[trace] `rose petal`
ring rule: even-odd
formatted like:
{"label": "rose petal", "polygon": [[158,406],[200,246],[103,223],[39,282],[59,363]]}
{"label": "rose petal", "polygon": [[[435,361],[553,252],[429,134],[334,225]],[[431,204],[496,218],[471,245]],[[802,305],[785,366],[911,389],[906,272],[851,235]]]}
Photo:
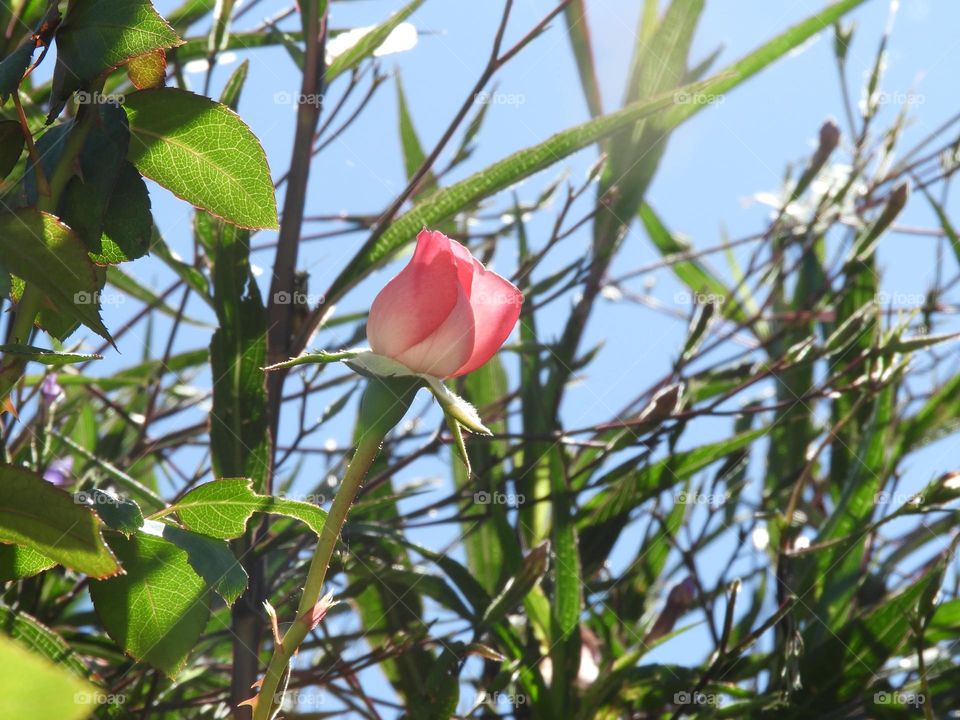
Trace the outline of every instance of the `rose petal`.
{"label": "rose petal", "polygon": [[425,340],[443,324],[456,305],[461,292],[458,285],[457,264],[448,239],[440,233],[434,233],[424,230],[418,235],[416,250],[409,264],[381,290],[372,304],[367,323],[367,336],[372,349],[377,353],[395,358]]}
{"label": "rose petal", "polygon": [[472,290],[473,280],[477,267],[482,269],[482,265],[473,256],[467,247],[460,243],[449,238],[445,238],[449,244],[452,252],[456,260],[458,281],[461,287],[469,298]]}
{"label": "rose petal", "polygon": [[442,325],[434,332],[421,342],[396,356],[395,359],[414,371],[443,378],[453,375],[471,356],[475,343],[475,321],[469,300],[464,292],[458,287],[458,301]]}
{"label": "rose petal", "polygon": [[[474,317],[475,333],[473,349],[468,359],[452,375],[459,376],[470,372],[485,364],[497,351],[509,336],[519,317],[523,297],[519,290],[509,281],[497,274],[484,268],[482,264],[471,256],[472,264],[472,280],[470,294],[470,304]],[[458,254],[458,265],[463,265]]]}

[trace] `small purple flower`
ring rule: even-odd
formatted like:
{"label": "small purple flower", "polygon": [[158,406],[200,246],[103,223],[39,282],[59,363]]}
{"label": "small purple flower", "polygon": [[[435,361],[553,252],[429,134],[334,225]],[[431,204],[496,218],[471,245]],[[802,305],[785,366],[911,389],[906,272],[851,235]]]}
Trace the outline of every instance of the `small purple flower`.
{"label": "small purple flower", "polygon": [[66,456],[52,461],[46,470],[43,475],[43,479],[52,484],[58,487],[64,487],[72,483],[73,456]]}
{"label": "small purple flower", "polygon": [[57,377],[55,373],[50,373],[45,376],[41,385],[41,394],[43,402],[46,407],[50,407],[64,395],[63,387],[57,383]]}

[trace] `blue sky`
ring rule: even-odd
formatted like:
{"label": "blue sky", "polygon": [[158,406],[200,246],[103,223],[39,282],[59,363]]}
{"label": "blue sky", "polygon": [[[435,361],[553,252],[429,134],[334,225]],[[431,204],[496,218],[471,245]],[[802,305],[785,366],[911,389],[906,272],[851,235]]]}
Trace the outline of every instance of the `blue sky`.
{"label": "blue sky", "polygon": [[[721,243],[723,228],[733,239],[764,229],[769,209],[746,201],[760,191],[777,192],[788,163],[802,164],[812,150],[819,126],[828,116],[839,119],[847,137],[832,50],[832,34],[828,31],[684,124],[673,135],[648,199],[671,229],[686,234],[697,248]],[[383,71],[401,73],[414,121],[425,148],[435,144],[484,66],[503,5],[493,1],[430,0],[410,19],[423,33],[413,51],[383,58]],[[497,90],[515,101],[491,107],[473,158],[450,178],[455,179],[588,118],[563,23],[558,21],[498,75]],[[569,390],[562,416],[572,428],[611,418],[626,399],[643,390],[670,368],[685,333],[685,323],[633,304],[604,302],[597,308],[582,347],[606,343],[584,382]],[[909,92],[914,106],[903,146],[907,148],[956,112],[960,4],[943,0],[906,0],[896,19],[883,86],[891,96],[877,127],[889,121]],[[360,119],[316,160],[312,172],[306,214],[372,213],[384,208],[404,184],[393,82],[382,87]],[[723,46],[717,70],[783,29],[825,6],[821,1],[709,0],[694,42],[696,60]],[[279,177],[289,162],[294,116],[293,107],[276,103],[278,93],[297,94],[300,75],[282,48],[245,53],[252,65],[238,112],[263,141],[274,177]],[[637,25],[640,0],[587,0],[605,110],[615,110],[621,98]],[[887,290],[905,295],[923,293],[934,276],[935,240],[892,233],[884,238],[879,255]],[[851,15],[857,26],[849,56],[848,80],[856,96],[871,65],[888,13],[887,1],[871,0]],[[311,292],[322,292],[348,259],[364,235],[349,235],[302,245],[300,266],[311,272]],[[151,186],[155,216],[169,244],[187,258],[192,251],[188,208],[163,190]],[[330,24],[338,29],[375,24],[401,5],[392,0],[333,3]],[[597,155],[591,147],[515,188],[521,199],[531,201],[564,170],[578,184]],[[709,650],[705,634],[695,631],[651,655],[650,660],[696,662]],[[613,271],[618,274],[659,259],[642,232],[635,226]],[[518,0],[506,41],[516,40],[554,6],[545,0]],[[432,475],[441,481],[436,498],[449,491],[448,464],[428,459],[396,475],[398,485]],[[138,361],[145,339],[143,327],[120,342],[120,353],[97,366],[98,373]],[[395,268],[374,275],[344,300],[341,311],[364,309]],[[140,278],[163,288],[171,279],[159,262],[147,259],[128,267]],[[572,300],[564,297],[545,311],[540,325],[547,336],[558,331]],[[680,288],[665,270],[657,272],[651,294],[669,305]],[[534,216],[527,227],[534,246],[547,239],[556,210]],[[901,218],[902,224],[932,226],[932,217],[919,197]],[[438,548],[457,536],[455,527],[416,532],[416,539]],[[571,239],[553,261],[558,268],[582,251],[589,236],[585,230]],[[242,29],[285,7],[283,2],[264,0],[244,17]],[[942,464],[947,448],[938,449],[913,471],[920,485]],[[495,258],[498,270],[509,275],[516,265],[515,248],[506,240]],[[350,429],[344,421],[314,441],[347,442]],[[178,342],[182,350],[207,343],[207,335],[187,329]],[[121,305],[106,308],[107,326],[117,327],[133,308]],[[297,485],[304,490],[327,471],[307,464]],[[215,97],[234,64],[217,67],[211,92]],[[727,424],[705,427],[691,442],[729,432]],[[329,348],[343,338],[321,332],[314,345]],[[507,193],[491,202],[491,209],[506,210],[511,200]],[[269,269],[273,253],[258,252],[255,263]],[[346,85],[343,77],[328,92],[334,102]],[[334,397],[320,397],[310,409],[316,415]],[[203,74],[191,74],[194,89],[202,89]],[[189,310],[208,318],[202,304],[192,303]],[[374,687],[383,687],[372,671],[365,674]],[[254,244],[274,239],[265,233]],[[726,274],[723,258],[714,265]],[[176,3],[160,2],[162,12]],[[631,286],[641,290],[646,277]],[[161,321],[155,335],[164,338]]]}

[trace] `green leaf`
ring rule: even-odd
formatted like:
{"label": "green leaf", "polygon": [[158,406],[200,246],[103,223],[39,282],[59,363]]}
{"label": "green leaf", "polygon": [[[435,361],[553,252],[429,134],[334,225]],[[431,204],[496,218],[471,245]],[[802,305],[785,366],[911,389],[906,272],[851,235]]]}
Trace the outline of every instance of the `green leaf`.
{"label": "green leaf", "polygon": [[76,677],[53,663],[30,651],[15,641],[0,635],[0,664],[6,668],[16,668],[16,672],[0,672],[0,713],[7,718],[34,718],[38,720],[80,720],[90,716],[96,705],[96,688],[91,684]]}
{"label": "green leaf", "polygon": [[[612,210],[599,216],[593,227],[594,262],[602,267],[610,261],[625,236],[625,229],[636,214],[658,168],[674,124],[667,122],[665,113],[640,120],[632,127],[611,137],[605,148],[609,156],[596,194],[600,201],[608,200]],[[636,40],[625,97],[627,103],[654,97],[684,85],[690,48],[696,27],[704,7],[704,0],[674,0],[668,4],[662,18],[656,18],[655,10],[648,6],[642,20],[643,24]],[[688,95],[680,89],[674,96],[680,102],[688,102]],[[709,96],[709,92],[691,93],[689,97]],[[563,357],[573,349],[565,347]]]}
{"label": "green leaf", "polygon": [[376,49],[380,47],[394,29],[417,9],[425,0],[413,0],[393,14],[385,21],[364,36],[351,48],[335,58],[326,69],[326,79],[328,83],[341,74],[350,70],[355,67],[363,60],[373,54]]}
{"label": "green leaf", "polygon": [[451,391],[443,381],[432,376],[424,375],[423,377],[446,415],[460,423],[463,427],[471,432],[483,435],[492,435],[491,431],[484,425],[476,409],[468,402]]}
{"label": "green leaf", "polygon": [[837,703],[851,699],[864,690],[874,681],[875,675],[911,635],[911,619],[925,613],[924,600],[931,591],[935,592],[942,582],[943,560],[918,580],[899,593],[885,598],[881,604],[853,618],[834,633],[826,633],[823,642],[811,647],[807,647],[801,660],[802,698],[798,698],[807,713],[836,707]]}
{"label": "green leaf", "polygon": [[[192,25],[204,18],[213,11],[215,4],[215,0],[184,0],[175,10],[165,13],[171,25],[178,29],[179,31],[184,32]],[[204,42],[207,38],[203,38]]]}
{"label": "green leaf", "polygon": [[266,312],[249,260],[249,233],[219,222],[214,233],[214,304],[219,324],[210,344],[210,361],[213,380],[213,406],[210,418],[211,456],[216,477],[251,477],[255,489],[263,490],[270,467],[270,428],[267,409],[264,366],[267,352]]}
{"label": "green leaf", "polygon": [[[36,325],[53,338],[62,342],[75,332],[81,324],[77,320],[60,312],[48,302],[41,310],[36,320]],[[101,293],[105,285],[105,275],[104,268],[94,265],[94,273],[97,280],[97,293],[93,300],[99,304]],[[90,296],[80,295],[81,300],[87,303],[91,300]]]}
{"label": "green leaf", "polygon": [[57,352],[53,350],[18,344],[0,344],[0,352],[7,356],[19,357],[45,365],[51,365],[55,366],[76,363],[83,363],[92,360],[102,359],[102,355],[78,353]]}
{"label": "green leaf", "polygon": [[[503,578],[518,567],[521,558],[519,545],[508,517],[510,507],[503,503],[490,503],[483,508],[486,514],[484,521],[479,523],[472,517],[463,519],[461,525],[469,568],[487,594],[492,594],[501,586]],[[504,463],[498,461],[507,451],[507,442],[496,437],[506,431],[506,420],[495,418],[488,423],[493,435],[489,441],[473,443],[465,448],[469,461],[465,466],[454,462],[453,473],[458,491],[472,493],[475,498],[495,498],[494,493],[500,493],[505,481]],[[499,355],[495,355],[490,361],[465,377],[463,382],[466,399],[482,408],[496,405],[509,391],[507,374]],[[481,471],[476,477],[470,474],[471,464]]]}
{"label": "green leaf", "polygon": [[86,0],[70,4],[65,19],[56,33],[57,61],[54,73],[50,119],[58,115],[69,95],[81,88],[88,88],[101,74],[120,66],[132,58],[160,49],[175,47],[182,42],[176,33],[156,11],[149,0]]}
{"label": "green leaf", "polygon": [[0,582],[5,582],[33,576],[53,567],[58,563],[56,561],[29,547],[15,544],[0,544]]}
{"label": "green leaf", "polygon": [[213,19],[208,38],[208,55],[211,61],[215,61],[217,53],[224,50],[230,36],[230,22],[235,0],[219,0],[214,7]]}
{"label": "green leaf", "polygon": [[[422,164],[426,157],[410,115],[399,72],[395,76],[399,121],[399,129],[405,169],[407,180],[411,179]],[[15,124],[19,130],[19,125]]]}
{"label": "green leaf", "polygon": [[942,640],[953,640],[960,632],[960,599],[954,599],[943,602],[937,607],[926,628],[925,637],[929,642],[938,642]]}
{"label": "green leaf", "polygon": [[[51,177],[59,164],[62,157],[66,141],[75,125],[74,121],[68,121],[55,124],[47,128],[36,140],[35,144],[42,168],[47,178]],[[26,162],[23,177],[23,187],[28,205],[37,205],[40,199],[34,162]]]}
{"label": "green leaf", "polygon": [[425,686],[421,694],[410,699],[411,716],[424,720],[446,720],[455,716],[460,695],[460,674],[463,666],[464,644],[460,642],[445,643],[440,654],[432,664],[425,680]]}
{"label": "green leaf", "polygon": [[0,179],[5,179],[10,173],[21,157],[25,144],[23,133],[19,122],[11,120],[0,121]]}
{"label": "green leaf", "polygon": [[[726,285],[711,272],[708,267],[698,260],[692,259],[671,263],[670,268],[695,296],[701,294],[710,296],[715,305],[719,305],[722,312],[729,313],[738,318],[742,318],[744,314],[741,308],[736,307],[737,303],[729,302],[731,294]],[[691,246],[669,231],[654,211],[647,203],[643,203],[638,213],[650,239],[662,256],[666,257],[689,251]]]}
{"label": "green leaf", "polygon": [[943,231],[950,244],[958,263],[960,263],[960,239],[944,208],[933,196],[925,186],[921,185],[920,188],[936,215]]}
{"label": "green leaf", "polygon": [[208,615],[209,590],[207,584],[190,566],[188,553],[166,540],[143,533],[137,533],[129,538],[117,535],[110,538],[110,545],[123,565],[126,575],[91,583],[90,592],[95,609],[110,637],[127,653],[139,661],[147,663],[172,677],[182,669],[187,656],[205,627]]}
{"label": "green leaf", "polygon": [[[866,0],[838,0],[812,15],[788,28],[738,60],[714,74],[706,92],[712,95],[723,94],[733,89],[815,35],[830,28],[832,24],[854,9],[863,4]],[[670,126],[674,126],[703,109],[704,103],[687,103],[674,106],[668,111],[666,121]]]}
{"label": "green leaf", "polygon": [[[666,116],[659,125],[664,128],[672,128],[705,107],[704,103],[674,104],[680,90],[628,105],[622,109],[560,132],[537,145],[527,148],[499,161],[462,181],[438,191],[393,222],[383,234],[368,241],[334,281],[326,301],[335,302],[347,288],[412,240],[420,229],[455,215],[459,210],[495,193],[555,163],[568,155],[659,111],[666,110]],[[787,30],[704,82],[683,86],[683,94],[720,94],[730,90],[831,24],[845,13],[862,4],[865,0],[841,0]]]}
{"label": "green leaf", "polygon": [[585,0],[573,0],[565,6],[564,13],[568,34],[572,47],[582,88],[591,116],[595,117],[601,115],[603,111],[599,84],[592,47]]}
{"label": "green leaf", "polygon": [[102,224],[101,249],[100,253],[90,255],[95,263],[111,265],[134,260],[146,255],[150,248],[153,226],[150,198],[146,184],[135,167],[125,160],[120,166],[115,184],[108,203]]}
{"label": "green leaf", "polygon": [[34,39],[29,38],[0,62],[0,104],[5,103],[12,93],[16,92],[25,73],[31,62],[36,46]]}
{"label": "green leaf", "polygon": [[70,671],[79,678],[89,678],[91,673],[84,662],[62,637],[41,623],[35,618],[23,612],[19,612],[0,604],[0,629],[9,636],[39,655],[43,655],[52,662]]}
{"label": "green leaf", "polygon": [[125,161],[129,144],[129,133],[125,113],[117,106],[105,103],[96,106],[99,118],[93,123],[78,159],[78,172],[65,187],[60,206],[60,217],[84,242],[91,253],[96,254],[101,252],[101,239],[102,229],[121,166]]}
{"label": "green leaf", "polygon": [[248,76],[249,70],[249,58],[240,63],[230,76],[225,84],[220,97],[220,102],[236,112],[238,107],[241,92]]}
{"label": "green leaf", "polygon": [[[283,45],[298,67],[302,67],[302,31],[295,31],[285,32],[274,25],[264,30],[252,31],[231,32],[225,43],[223,50],[249,50],[279,45]],[[208,54],[208,37],[198,35],[185,38],[184,44],[176,48],[173,52],[178,62],[184,63],[197,59],[205,59]],[[335,31],[331,30],[330,37],[335,36]]]}
{"label": "green leaf", "polygon": [[453,440],[453,450],[461,462],[468,476],[471,474],[471,463],[464,439],[463,433],[459,421],[448,413],[444,413],[445,422]]}
{"label": "green leaf", "polygon": [[956,422],[960,414],[960,373],[941,381],[939,388],[935,389],[928,399],[918,408],[916,412],[902,422],[902,429],[898,434],[898,446],[894,454],[898,457],[917,449],[946,435],[956,429]]}
{"label": "green leaf", "polygon": [[[410,181],[425,161],[426,156],[418,136],[408,107],[399,72],[395,76],[396,81],[399,124],[399,130],[406,177]],[[413,196],[415,200],[424,197],[437,189],[438,184],[433,172],[429,171],[424,177]]]}
{"label": "green leaf", "polygon": [[506,582],[500,592],[492,601],[484,613],[483,618],[483,623],[489,626],[498,622],[517,605],[521,603],[534,586],[538,584],[546,573],[549,556],[549,542],[544,542],[533,549],[524,557],[518,572]]}
{"label": "green leaf", "polygon": [[363,350],[346,350],[337,352],[318,351],[311,353],[306,353],[294,358],[266,367],[265,370],[269,371],[297,366],[305,364],[326,364],[351,359],[361,354]]}
{"label": "green leaf", "polygon": [[[806,577],[795,571],[797,593],[805,599],[804,607],[808,607],[818,620],[809,626],[805,639],[812,644],[835,631],[846,619],[852,608],[852,599],[862,578],[867,542],[867,529],[876,504],[877,495],[890,473],[888,453],[892,443],[895,408],[895,389],[892,384],[877,390],[872,414],[864,425],[856,451],[856,462],[849,464],[847,477],[843,478],[842,493],[829,517],[822,526],[813,544],[819,545],[846,538],[846,542],[835,544],[807,558]],[[819,593],[809,592],[814,587],[818,587]]]}
{"label": "green leaf", "polygon": [[124,108],[128,114],[131,136],[129,159],[143,175],[155,181],[186,201],[240,227],[273,229],[278,226],[273,184],[263,150],[257,138],[236,114],[226,107],[207,98],[174,88],[160,88],[136,92],[126,97]]}
{"label": "green leaf", "polygon": [[294,518],[302,521],[319,535],[325,522],[326,512],[317,506],[304,502],[258,494],[253,491],[250,480],[243,478],[232,478],[212,481],[199,486],[185,495],[170,509],[176,511],[182,523],[188,528],[203,535],[223,539],[233,539],[243,534],[248,521],[254,512],[265,512]]}
{"label": "green leaf", "polygon": [[[571,491],[559,446],[554,446],[550,452],[549,465],[551,476],[551,502],[553,517],[553,546],[556,560],[554,566],[555,584],[553,602],[556,631],[552,639],[555,644],[570,639],[579,626],[579,617],[583,606],[581,568],[576,529],[571,504]],[[575,637],[579,643],[579,634]]]}
{"label": "green leaf", "polygon": [[77,503],[86,506],[95,511],[102,521],[110,528],[129,535],[140,529],[144,521],[139,505],[132,499],[119,497],[95,488],[89,491],[82,491],[75,494],[74,498]]}
{"label": "green leaf", "polygon": [[109,577],[122,571],[101,535],[100,519],[88,509],[76,503],[71,495],[46,482],[37,474],[25,469],[4,465],[0,467],[0,542],[13,543],[29,547],[70,568],[97,578]]}
{"label": "green leaf", "polygon": [[137,90],[163,86],[165,82],[167,66],[166,61],[166,54],[164,49],[158,49],[130,59],[127,65],[127,74],[130,81]]}
{"label": "green leaf", "polygon": [[754,431],[745,432],[715,443],[707,444],[689,451],[673,453],[663,459],[633,471],[637,462],[631,461],[623,467],[632,471],[625,474],[612,471],[614,484],[605,492],[599,493],[589,500],[582,509],[579,522],[584,557],[605,556],[628,521],[631,511],[655,495],[680,483],[694,474],[733,453],[740,453],[754,441],[765,434],[769,429],[762,428]]}
{"label": "green leaf", "polygon": [[191,566],[204,580],[208,585],[221,595],[229,606],[246,590],[248,577],[246,572],[234,556],[226,542],[182,529],[175,526],[150,521],[143,530],[152,534],[158,531],[163,538],[186,552]]}
{"label": "green leaf", "polygon": [[112,340],[101,319],[99,309],[99,290],[100,284],[83,242],[65,225],[52,215],[28,207],[14,212],[0,215],[0,249],[5,267],[8,271],[41,289],[55,308],[65,319],[79,321],[105,339]]}

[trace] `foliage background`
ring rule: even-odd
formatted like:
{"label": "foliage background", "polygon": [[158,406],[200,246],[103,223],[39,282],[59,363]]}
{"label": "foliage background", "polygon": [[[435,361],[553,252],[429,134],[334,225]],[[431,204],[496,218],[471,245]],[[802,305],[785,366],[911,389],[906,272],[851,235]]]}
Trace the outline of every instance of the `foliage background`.
{"label": "foliage background", "polygon": [[[690,236],[698,249],[766,230],[771,208],[742,202],[760,191],[778,192],[789,163],[799,171],[813,151],[818,128],[828,116],[836,116],[849,143],[829,30],[799,52],[781,61],[684,124],[675,132],[646,197],[669,229]],[[428,2],[411,19],[422,33],[415,50],[379,61],[385,80],[355,122],[328,146],[313,167],[305,215],[374,214],[387,205],[405,184],[393,72],[400,72],[412,119],[424,147],[432,148],[482,67],[502,11],[498,5]],[[589,579],[584,622],[594,629],[610,622],[621,640],[641,640],[676,584],[695,568],[700,599],[678,625],[697,624],[642,656],[643,667],[707,667],[715,643],[698,602],[717,627],[724,623],[723,589],[736,575],[747,578],[741,598],[749,598],[758,579],[775,567],[771,557],[745,540],[763,519],[760,510],[783,510],[783,495],[760,508],[762,484],[796,471],[765,439],[753,444],[744,492],[722,512],[729,531],[685,557],[675,551],[640,600],[649,617],[625,620],[601,611],[613,603],[602,574]],[[616,420],[627,401],[642,396],[673,367],[687,334],[690,288],[660,266],[602,294],[580,350],[604,344],[567,392],[558,417],[564,429],[578,429]],[[444,178],[444,185],[588,117],[563,22],[556,21],[498,75],[496,91],[504,99],[489,106],[474,155]],[[946,3],[914,2],[902,7],[891,38],[883,87],[891,99],[872,122],[877,136],[892,125],[910,92],[910,122],[897,139],[908,149],[956,113],[950,78],[956,9]],[[931,286],[950,287],[957,270],[947,231],[921,194],[915,193],[897,225],[932,229],[931,234],[888,233],[876,252],[882,275],[887,323],[895,323],[897,308],[925,304]],[[466,562],[457,515],[475,513],[470,486],[457,504],[450,502],[457,463],[446,449],[403,465],[392,477],[401,516],[409,516],[408,539]],[[283,100],[298,93],[299,74],[284,48],[270,48],[242,54],[252,62],[238,111],[262,141],[276,179],[289,158],[294,112]],[[696,62],[723,44],[715,69],[823,6],[813,1],[790,4],[709,2],[697,26],[690,57]],[[605,109],[614,110],[620,101],[635,41],[639,3],[587,3]],[[517,228],[510,214],[515,199],[530,204],[568,167],[570,182],[578,186],[598,155],[591,147],[521,184],[481,210],[471,233],[496,233],[495,267],[509,275],[518,264]],[[327,475],[338,476],[342,451],[349,446],[356,395],[350,395],[343,409],[303,442],[309,452],[291,456],[279,470],[288,496],[303,499],[323,492]],[[139,323],[95,369],[104,378],[139,360],[205,346],[210,330],[178,323],[171,345],[165,345],[175,325],[162,313],[151,313],[149,323]],[[458,712],[543,713],[515,700],[525,692],[473,657],[463,668]],[[600,557],[586,557],[585,564],[607,560],[611,577],[632,573],[648,548],[639,546],[654,518],[674,508],[675,487],[654,504],[638,502],[617,543]],[[856,101],[861,83],[871,70],[889,13],[884,3],[868,2],[850,15],[858,22],[845,73]],[[167,378],[161,397],[173,407],[196,393],[200,404],[151,423],[150,437],[162,437],[204,421],[209,377],[200,367],[196,373]],[[301,243],[300,267],[310,272],[310,291],[322,293],[350,257],[364,232]],[[896,473],[884,467],[883,478],[896,478],[895,506],[950,469],[950,436],[913,454]],[[170,247],[189,261],[193,257],[192,212],[164,191],[151,187],[155,218]],[[946,383],[955,368],[948,351],[921,359],[912,385],[901,390],[899,411],[914,413],[930,390]],[[297,438],[298,417],[316,418],[345,395],[339,385],[286,408],[278,441],[282,447]],[[634,223],[611,272],[614,278],[662,260],[644,230]],[[734,421],[728,416],[698,418],[685,427],[676,447],[685,450],[731,437]],[[545,278],[582,257],[591,237],[589,223],[565,239],[537,269],[534,279]],[[932,530],[930,538],[889,577],[889,588],[900,587],[951,539],[950,523]],[[580,289],[572,286],[537,313],[537,331],[545,343],[558,337]],[[375,24],[394,9],[389,3],[333,3],[332,27]],[[207,469],[206,434],[176,436],[167,459],[179,467]],[[548,206],[524,216],[524,231],[534,249],[550,238],[564,190]],[[554,7],[546,2],[524,2],[514,8],[506,43],[515,41]],[[386,268],[358,285],[338,306],[338,313],[361,312],[394,268]],[[146,288],[163,289],[176,279],[162,263],[148,257],[129,270]],[[642,712],[649,675],[625,673],[615,694],[634,712]],[[738,712],[751,713],[777,696],[773,669],[754,656],[758,696]],[[275,234],[264,231],[253,239],[262,293],[267,297]],[[373,697],[397,698],[378,666],[358,671],[357,683]],[[303,712],[333,712],[339,693],[326,690],[299,693]],[[938,333],[953,330],[949,295],[918,324]],[[333,635],[364,631],[359,614],[343,609],[327,621]],[[687,546],[717,514],[697,505],[684,520]],[[141,307],[118,301],[103,308],[107,327],[119,328]],[[323,330],[313,345],[333,349],[352,340],[348,327]],[[782,637],[768,633],[756,647],[774,661],[788,654]],[[252,26],[285,6],[258,2],[236,27]],[[204,323],[215,321],[209,306],[190,296],[181,312]],[[730,406],[783,392],[774,379],[757,385]],[[516,388],[521,367],[514,346],[502,354],[509,385]],[[755,628],[776,610],[777,600],[769,586],[753,620]],[[183,484],[159,467],[157,491],[171,498]],[[439,414],[424,401],[419,440],[439,425]],[[811,411],[820,431],[835,421],[829,404],[820,401]],[[218,65],[207,93],[215,98],[235,64]],[[478,687],[503,693],[503,702],[474,709]],[[743,353],[743,345],[723,342],[705,364]],[[869,702],[882,669],[881,659],[858,690]],[[588,191],[569,212],[572,219],[589,212],[596,197]],[[449,611],[425,597],[424,619],[449,618]],[[307,222],[302,235],[342,228],[338,222]],[[750,279],[768,293],[766,256]],[[430,637],[470,639],[445,626],[430,627]],[[218,661],[216,648],[191,659],[193,668]],[[203,91],[205,73],[185,71],[186,83]],[[733,252],[746,267],[756,246],[749,242]],[[347,660],[362,657],[367,649],[359,642],[342,649]],[[602,664],[614,661],[617,643],[605,638]],[[680,691],[694,688],[683,673],[670,671]],[[917,693],[912,674],[889,678]],[[147,699],[152,675],[144,674],[137,701]],[[951,216],[947,187],[936,185],[935,192]],[[124,471],[136,475],[141,459],[126,456]],[[719,255],[710,260],[728,282],[731,274]],[[599,493],[611,492],[617,476],[599,480]],[[815,539],[821,516],[799,531]],[[793,328],[828,335],[829,324]],[[79,402],[90,401],[80,386],[67,392]],[[612,455],[603,467],[609,471],[628,455]],[[508,429],[522,434],[521,418],[514,413]],[[950,678],[950,649],[943,656],[943,678]],[[590,488],[576,498],[583,508],[596,491]],[[347,81],[343,77],[328,95],[338,98]],[[839,247],[850,238],[837,231],[830,241]],[[725,560],[739,548],[744,554],[728,567]],[[830,710],[848,712],[847,696]],[[417,440],[396,449],[400,456],[417,446]],[[400,582],[415,589],[420,579],[402,577]],[[387,718],[400,711],[387,705],[379,710]],[[948,426],[953,418],[948,411],[936,422]],[[116,409],[91,403],[99,415]],[[362,564],[363,553],[350,553],[353,562]],[[188,683],[172,695],[191,694]],[[877,517],[891,510],[878,502]]]}

